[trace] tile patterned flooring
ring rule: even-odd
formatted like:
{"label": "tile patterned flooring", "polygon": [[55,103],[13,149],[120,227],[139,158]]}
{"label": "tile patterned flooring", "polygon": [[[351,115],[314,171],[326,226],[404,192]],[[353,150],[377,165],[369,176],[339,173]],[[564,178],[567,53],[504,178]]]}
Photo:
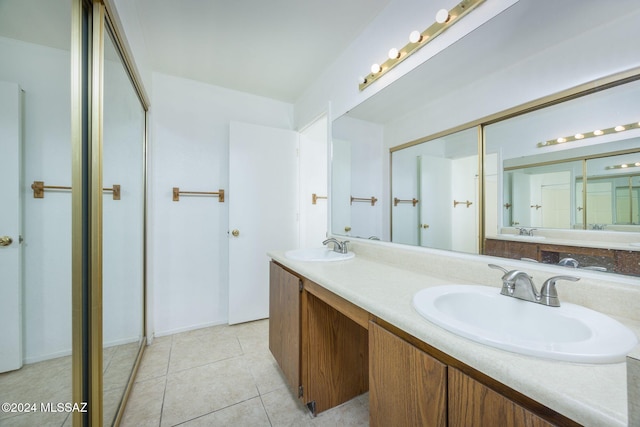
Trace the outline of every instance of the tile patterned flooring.
{"label": "tile patterned flooring", "polygon": [[233,326],[221,325],[158,338],[145,351],[121,424],[126,427],[161,426],[213,427],[218,426],[250,427],[269,426],[369,426],[368,394],[357,397],[314,418],[293,396],[268,348],[268,319]]}
{"label": "tile patterned flooring", "polygon": [[[19,370],[4,373],[0,373],[0,402],[9,402],[34,403],[39,407],[40,403],[63,403],[72,401],[71,356],[65,356],[40,362],[25,365]],[[104,391],[103,402],[104,426],[112,425],[139,348],[139,343],[130,343],[106,348],[103,352],[103,367],[104,371],[103,382]],[[0,411],[0,427],[68,427],[72,426],[71,417],[67,412],[42,412],[38,411],[29,413],[7,413]]]}

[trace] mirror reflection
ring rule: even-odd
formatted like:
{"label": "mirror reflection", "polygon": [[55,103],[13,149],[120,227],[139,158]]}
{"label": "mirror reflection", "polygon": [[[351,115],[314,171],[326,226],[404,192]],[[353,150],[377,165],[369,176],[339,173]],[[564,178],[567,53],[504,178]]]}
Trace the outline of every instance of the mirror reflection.
{"label": "mirror reflection", "polygon": [[[500,164],[502,199],[498,207],[501,213],[499,222],[487,216],[486,236],[518,233],[514,228],[523,228],[639,232],[637,192],[634,193],[635,163],[639,162],[640,140],[640,82],[632,82],[489,125],[485,127],[486,163],[491,164],[489,156],[494,155],[501,160]],[[498,193],[496,184],[486,190]]]}
{"label": "mirror reflection", "polygon": [[[0,338],[0,402],[68,402],[72,400],[71,364],[72,342],[71,271],[71,194],[69,189],[45,189],[42,198],[35,198],[31,186],[34,181],[43,181],[46,186],[70,187],[71,183],[70,109],[70,28],[71,6],[69,1],[54,0],[43,2],[0,1],[0,149],[2,164],[0,175],[0,236],[10,236],[12,241],[8,246],[0,246]],[[1,411],[0,425],[63,425],[71,422],[68,412],[30,413]]]}
{"label": "mirror reflection", "polygon": [[[581,199],[582,190],[572,184],[582,179],[582,170],[583,164],[580,160],[572,162],[564,162],[552,165],[527,167],[510,170],[505,169],[503,179],[503,224],[514,227],[556,228],[561,229],[582,228],[582,206]],[[576,210],[572,209],[572,200],[576,200]]]}
{"label": "mirror reflection", "polygon": [[392,153],[391,189],[392,197],[391,232],[393,242],[471,253],[478,253],[478,149],[477,128],[471,128],[410,147]]}
{"label": "mirror reflection", "polygon": [[389,231],[383,227],[383,208],[387,205],[382,195],[383,189],[383,127],[378,124],[345,116],[333,121],[332,156],[332,192],[331,197],[332,233],[375,240],[388,240]]}
{"label": "mirror reflection", "polygon": [[[112,425],[136,360],[143,338],[144,191],[144,159],[145,113],[114,42],[111,31],[106,31],[104,47],[103,157],[103,187],[109,189],[103,193],[103,385],[103,411],[104,425]],[[114,197],[113,185],[119,186],[119,196]]]}

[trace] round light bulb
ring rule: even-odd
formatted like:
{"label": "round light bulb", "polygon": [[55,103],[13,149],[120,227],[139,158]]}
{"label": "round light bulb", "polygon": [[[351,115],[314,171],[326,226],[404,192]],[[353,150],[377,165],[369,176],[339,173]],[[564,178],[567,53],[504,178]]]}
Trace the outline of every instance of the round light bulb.
{"label": "round light bulb", "polygon": [[440,23],[441,24],[446,22],[449,20],[450,16],[447,10],[445,9],[440,9],[436,14],[436,22]]}
{"label": "round light bulb", "polygon": [[371,72],[374,74],[379,73],[381,70],[381,68],[379,64],[375,63],[371,65]]}
{"label": "round light bulb", "polygon": [[629,166],[626,164],[621,164],[620,168],[621,167],[622,168],[626,168]]}
{"label": "round light bulb", "polygon": [[604,132],[601,130],[596,130],[592,133],[597,136],[603,135]]}
{"label": "round light bulb", "polygon": [[614,128],[616,132],[624,131],[626,128],[623,126],[619,125]]}
{"label": "round light bulb", "polygon": [[367,82],[366,78],[362,76],[359,76],[358,78],[358,82],[359,84],[363,84]]}
{"label": "round light bulb", "polygon": [[388,57],[391,59],[398,59],[400,56],[399,50],[395,48],[391,48],[388,53]]}
{"label": "round light bulb", "polygon": [[575,138],[575,139],[579,140],[584,138],[584,135],[580,133],[579,133],[574,136]]}
{"label": "round light bulb", "polygon": [[640,166],[640,162],[636,162],[634,165],[637,167]]}
{"label": "round light bulb", "polygon": [[557,138],[556,142],[561,143],[567,142],[565,141],[567,140],[563,137],[559,137],[561,138]]}
{"label": "round light bulb", "polygon": [[409,36],[409,41],[412,43],[417,43],[421,41],[422,40],[422,36],[420,32],[416,30],[415,30],[411,32]]}

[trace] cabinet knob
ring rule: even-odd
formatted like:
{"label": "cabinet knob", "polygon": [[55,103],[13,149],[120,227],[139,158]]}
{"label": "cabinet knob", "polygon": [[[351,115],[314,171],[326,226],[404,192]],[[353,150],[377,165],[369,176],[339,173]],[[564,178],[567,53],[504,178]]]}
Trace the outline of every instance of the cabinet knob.
{"label": "cabinet knob", "polygon": [[235,229],[234,229],[231,234],[235,237],[238,237],[240,233],[239,230]]}
{"label": "cabinet knob", "polygon": [[7,236],[4,236],[0,237],[0,246],[7,246],[11,245],[13,241],[11,237]]}

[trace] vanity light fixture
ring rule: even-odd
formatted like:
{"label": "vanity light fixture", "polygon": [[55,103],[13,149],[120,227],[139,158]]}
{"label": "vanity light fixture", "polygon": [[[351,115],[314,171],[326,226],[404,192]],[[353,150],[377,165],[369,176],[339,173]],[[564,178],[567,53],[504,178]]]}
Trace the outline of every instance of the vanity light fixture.
{"label": "vanity light fixture", "polygon": [[640,161],[638,162],[632,163],[628,163],[616,165],[608,166],[605,168],[606,170],[619,169],[624,169],[632,167],[640,167]]}
{"label": "vanity light fixture", "polygon": [[429,42],[445,31],[452,25],[464,16],[486,0],[463,0],[450,10],[442,9],[438,11],[435,18],[435,22],[422,32],[416,31],[411,32],[409,36],[409,43],[400,49],[393,48],[389,51],[387,60],[381,64],[373,64],[371,68],[371,73],[364,77],[358,79],[360,92]]}
{"label": "vanity light fixture", "polygon": [[543,142],[539,142],[537,145],[538,148],[561,144],[578,140],[581,140],[604,135],[626,131],[633,129],[640,129],[640,122],[635,122],[628,124],[624,125],[620,125],[613,127],[605,129],[598,129],[591,132],[581,133],[576,133],[575,135],[571,136],[560,137],[556,139],[550,140]]}

